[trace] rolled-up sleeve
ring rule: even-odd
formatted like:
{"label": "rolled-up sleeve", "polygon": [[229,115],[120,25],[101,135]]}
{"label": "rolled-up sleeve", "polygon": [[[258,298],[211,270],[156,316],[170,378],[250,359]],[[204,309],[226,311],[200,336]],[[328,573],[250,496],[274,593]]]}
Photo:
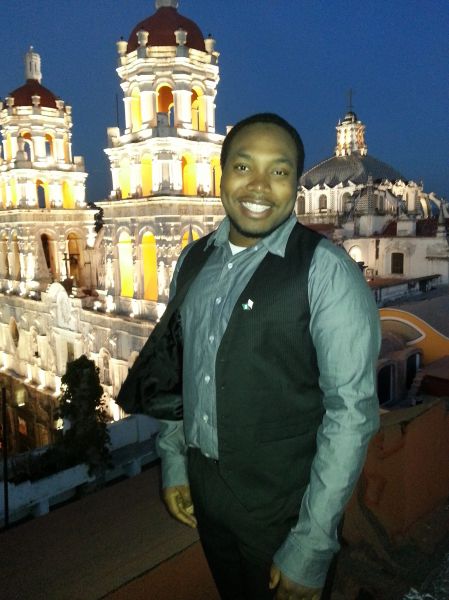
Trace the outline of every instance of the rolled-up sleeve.
{"label": "rolled-up sleeve", "polygon": [[379,426],[379,409],[376,391],[376,367],[381,338],[378,311],[371,292],[355,262],[342,250],[323,239],[316,249],[309,273],[310,330],[316,351],[320,375],[319,384],[322,391],[325,414],[317,435],[317,450],[312,465],[309,483],[303,498],[297,523],[275,555],[274,561],[287,576],[296,582],[313,587],[323,585],[330,562],[338,549],[337,528],[364,463],[368,442]]}

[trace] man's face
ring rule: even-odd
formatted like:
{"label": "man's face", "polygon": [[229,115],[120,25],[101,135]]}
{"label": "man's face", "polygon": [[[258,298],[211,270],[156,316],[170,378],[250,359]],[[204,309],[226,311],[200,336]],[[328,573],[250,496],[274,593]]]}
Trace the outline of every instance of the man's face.
{"label": "man's face", "polygon": [[225,211],[231,222],[229,240],[238,246],[252,246],[261,238],[266,237],[287,219],[291,213],[296,199],[297,187],[297,150],[293,140],[284,129],[274,124],[256,123],[243,128],[232,141],[222,175],[221,186],[221,198]]}

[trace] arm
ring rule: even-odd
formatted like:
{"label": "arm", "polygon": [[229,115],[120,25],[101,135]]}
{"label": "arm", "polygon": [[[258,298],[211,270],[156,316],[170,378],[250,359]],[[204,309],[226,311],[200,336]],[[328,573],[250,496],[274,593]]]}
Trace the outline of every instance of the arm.
{"label": "arm", "polygon": [[186,447],[182,421],[160,421],[160,429],[156,444],[158,454],[161,458],[162,470],[162,493],[164,501],[171,515],[181,522],[191,527],[196,527],[196,521],[188,481],[186,461]]}
{"label": "arm", "polygon": [[364,280],[357,265],[343,252],[324,240],[317,248],[309,275],[309,298],[311,310],[310,330],[316,350],[320,374],[319,383],[322,391],[325,414],[317,435],[317,450],[311,468],[310,480],[302,501],[298,522],[274,556],[274,563],[288,579],[312,588],[322,587],[333,554],[338,551],[337,528],[364,463],[368,442],[379,425],[379,412],[376,391],[376,366],[380,340],[378,312],[369,289]]}
{"label": "arm", "polygon": [[[156,447],[158,454],[161,459],[163,498],[168,510],[173,517],[185,524],[192,527],[196,527],[196,520],[193,514],[193,506],[190,495],[187,472],[186,446],[182,420],[176,421],[159,420],[160,427],[156,443]],[[170,286],[169,299],[173,298],[176,292],[176,282],[179,269],[187,252],[186,248],[179,257]]]}

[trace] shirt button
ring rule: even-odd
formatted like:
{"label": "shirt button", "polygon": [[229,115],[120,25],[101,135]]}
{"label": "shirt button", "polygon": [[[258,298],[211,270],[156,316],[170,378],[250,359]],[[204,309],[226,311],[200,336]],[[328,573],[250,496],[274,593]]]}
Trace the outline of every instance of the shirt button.
{"label": "shirt button", "polygon": [[205,414],[203,416],[203,420],[206,424],[208,421],[208,416],[209,415]]}
{"label": "shirt button", "polygon": [[207,383],[211,382],[210,381],[210,377],[211,376],[207,375],[204,377],[204,381]]}
{"label": "shirt button", "polygon": [[210,335],[209,338],[209,342],[212,343],[214,342],[215,338],[215,336],[214,335]]}
{"label": "shirt button", "polygon": [[217,297],[219,298],[216,298],[215,302],[218,306],[221,302],[222,298],[221,297]]}
{"label": "shirt button", "polygon": [[233,263],[228,263],[227,267],[229,268],[227,269],[232,269],[233,265]]}
{"label": "shirt button", "polygon": [[206,458],[210,458],[210,454],[206,453],[204,453],[204,455]]}

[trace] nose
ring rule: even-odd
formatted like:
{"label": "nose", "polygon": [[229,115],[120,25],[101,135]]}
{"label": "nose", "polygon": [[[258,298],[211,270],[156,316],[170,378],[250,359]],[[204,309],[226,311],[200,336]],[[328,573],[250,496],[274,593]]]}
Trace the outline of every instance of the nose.
{"label": "nose", "polygon": [[261,192],[269,189],[270,185],[268,176],[264,173],[260,172],[254,172],[247,184],[247,187],[250,191]]}

